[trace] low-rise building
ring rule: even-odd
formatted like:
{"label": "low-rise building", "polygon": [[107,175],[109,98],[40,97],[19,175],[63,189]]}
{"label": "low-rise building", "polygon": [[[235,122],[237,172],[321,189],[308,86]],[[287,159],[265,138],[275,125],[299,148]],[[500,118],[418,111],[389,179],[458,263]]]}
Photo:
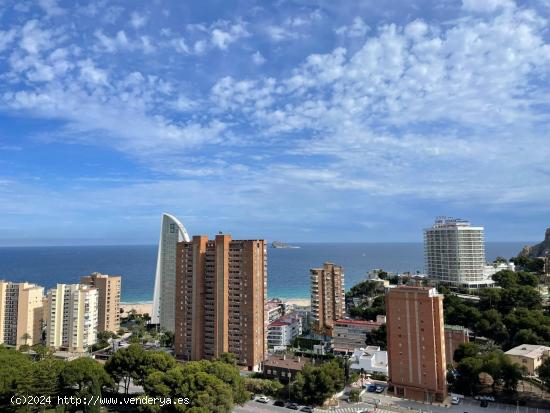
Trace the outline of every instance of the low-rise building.
{"label": "low-rise building", "polygon": [[530,375],[536,375],[536,370],[546,358],[550,357],[550,347],[541,345],[523,344],[505,352],[506,355],[515,363],[525,367]]}
{"label": "low-rise building", "polygon": [[367,334],[373,330],[378,328],[386,322],[384,318],[384,322],[378,321],[369,321],[346,319],[339,319],[334,322],[332,342],[333,351],[339,353],[348,353],[358,348],[364,348],[366,344]]}
{"label": "low-rise building", "polygon": [[361,371],[372,374],[373,373],[380,373],[388,376],[388,356],[387,351],[381,351],[380,347],[376,346],[368,346],[364,348],[357,348],[355,350],[350,358],[351,363],[350,367],[352,370]]}
{"label": "low-rise building", "polygon": [[278,355],[274,354],[269,356],[263,363],[263,373],[265,377],[274,379],[293,380],[298,372],[301,372],[306,363],[310,361],[309,358],[288,356],[286,354]]}
{"label": "low-rise building", "polygon": [[454,351],[458,348],[460,344],[467,343],[470,341],[470,330],[462,326],[448,325],[444,326],[445,345],[446,357],[447,363],[452,363],[454,358]]}
{"label": "low-rise building", "polygon": [[284,346],[290,345],[293,339],[301,335],[302,333],[302,319],[297,315],[291,312],[291,314],[281,317],[275,320],[268,325],[267,334],[267,343],[269,348]]}
{"label": "low-rise building", "polygon": [[268,323],[271,323],[285,314],[285,305],[280,299],[271,299],[266,302],[265,307],[266,318]]}

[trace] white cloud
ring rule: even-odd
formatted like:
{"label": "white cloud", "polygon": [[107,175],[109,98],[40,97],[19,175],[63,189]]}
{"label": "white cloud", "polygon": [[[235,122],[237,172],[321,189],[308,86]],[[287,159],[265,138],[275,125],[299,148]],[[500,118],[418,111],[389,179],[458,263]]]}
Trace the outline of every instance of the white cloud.
{"label": "white cloud", "polygon": [[100,30],[96,30],[94,34],[99,41],[99,48],[112,53],[121,50],[127,49],[130,45],[130,44],[125,32],[122,30],[118,31],[114,37],[110,37],[106,35]]}
{"label": "white cloud", "polygon": [[512,0],[462,0],[462,8],[467,11],[480,12],[493,12],[498,9],[509,8],[514,8],[516,3]]}
{"label": "white cloud", "polygon": [[45,11],[48,16],[57,16],[61,15],[65,13],[65,10],[60,7],[57,0],[38,0],[38,3],[41,8]]}
{"label": "white cloud", "polygon": [[259,51],[256,51],[252,56],[253,63],[259,66],[263,65],[266,61],[266,60],[263,56]]}
{"label": "white cloud", "polygon": [[338,35],[342,35],[350,37],[364,37],[370,28],[364,21],[361,17],[358,16],[354,18],[352,25],[347,26],[343,26],[335,30]]}
{"label": "white cloud", "polygon": [[47,50],[53,47],[52,34],[50,30],[42,30],[38,21],[36,20],[29,20],[23,27],[21,33],[21,39],[20,44],[23,49],[29,53],[34,54],[38,53],[44,50]]}
{"label": "white cloud", "polygon": [[106,85],[108,77],[106,71],[102,69],[96,67],[93,61],[89,59],[78,62],[80,70],[80,76],[85,82],[90,83],[96,85]]}
{"label": "white cloud", "polygon": [[142,27],[146,24],[148,19],[146,15],[142,15],[135,11],[131,13],[130,24],[136,29],[138,29]]}
{"label": "white cloud", "polygon": [[0,30],[0,52],[1,52],[7,48],[13,41],[14,40],[16,35],[16,31],[13,29],[9,29],[11,30],[4,31]]}
{"label": "white cloud", "polygon": [[298,38],[299,34],[295,31],[281,26],[270,25],[265,28],[265,31],[270,38],[275,42],[279,42]]}

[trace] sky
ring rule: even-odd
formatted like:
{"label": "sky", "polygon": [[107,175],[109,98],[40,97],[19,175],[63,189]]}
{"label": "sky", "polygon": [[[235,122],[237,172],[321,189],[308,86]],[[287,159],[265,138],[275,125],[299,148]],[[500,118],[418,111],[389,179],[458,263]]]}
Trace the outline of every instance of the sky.
{"label": "sky", "polygon": [[164,1],[0,0],[0,245],[155,244],[158,240],[162,211],[177,215],[191,234],[231,233],[235,238],[263,238],[269,240],[327,242],[421,242],[423,229],[441,215],[469,219],[475,226],[484,226],[488,241],[539,241],[550,223],[550,0],[486,0],[234,1],[230,0]]}

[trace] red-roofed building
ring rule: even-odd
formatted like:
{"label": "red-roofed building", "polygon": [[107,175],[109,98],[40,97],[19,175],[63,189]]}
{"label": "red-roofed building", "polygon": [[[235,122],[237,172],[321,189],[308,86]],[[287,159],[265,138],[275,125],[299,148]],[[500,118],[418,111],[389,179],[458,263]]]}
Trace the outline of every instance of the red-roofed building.
{"label": "red-roofed building", "polygon": [[290,345],[294,338],[302,334],[302,321],[301,317],[291,313],[276,320],[270,323],[267,330],[267,339],[268,347],[270,348]]}

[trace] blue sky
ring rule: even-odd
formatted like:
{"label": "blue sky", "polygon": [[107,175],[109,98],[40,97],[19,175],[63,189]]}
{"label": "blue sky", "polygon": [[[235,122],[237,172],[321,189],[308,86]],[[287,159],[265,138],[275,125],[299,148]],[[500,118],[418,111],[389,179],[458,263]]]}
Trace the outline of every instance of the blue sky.
{"label": "blue sky", "polygon": [[220,230],[238,237],[309,241],[421,241],[422,231],[438,215],[460,216],[486,228],[486,239],[493,241],[540,240],[550,222],[550,1],[475,0],[417,1],[130,1],[0,1],[0,245],[156,243],[162,211],[178,215],[190,233],[213,234]]}

